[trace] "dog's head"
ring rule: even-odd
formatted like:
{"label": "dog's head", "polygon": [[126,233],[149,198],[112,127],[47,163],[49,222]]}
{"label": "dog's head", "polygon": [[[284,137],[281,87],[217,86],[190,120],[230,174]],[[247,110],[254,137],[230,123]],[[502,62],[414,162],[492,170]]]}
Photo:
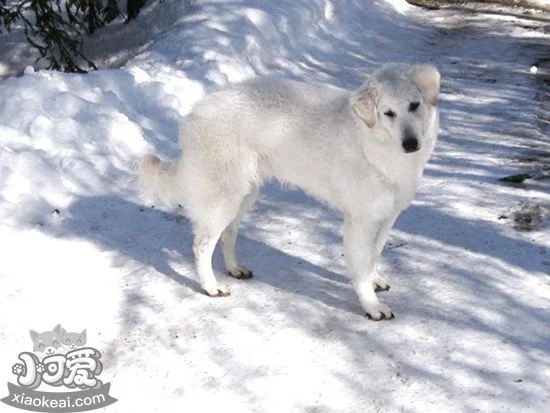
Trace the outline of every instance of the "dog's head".
{"label": "dog's head", "polygon": [[440,86],[440,74],[435,67],[428,65],[417,65],[413,66],[393,64],[386,65],[372,75],[351,97],[351,105],[356,116],[370,129],[377,129],[375,135],[390,139],[406,153],[412,153],[422,149],[427,132],[430,126],[434,121],[437,110],[437,103]]}

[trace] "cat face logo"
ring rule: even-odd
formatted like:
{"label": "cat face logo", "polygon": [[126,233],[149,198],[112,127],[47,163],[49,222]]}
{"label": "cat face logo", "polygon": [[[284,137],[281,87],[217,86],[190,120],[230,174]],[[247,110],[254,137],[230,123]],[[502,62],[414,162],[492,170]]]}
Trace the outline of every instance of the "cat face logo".
{"label": "cat face logo", "polygon": [[[17,384],[8,383],[10,395],[1,401],[11,406],[23,409],[37,411],[55,411],[37,409],[38,407],[49,408],[54,405],[64,412],[77,411],[85,411],[110,405],[117,400],[108,395],[110,383],[105,384],[97,378],[103,370],[103,365],[100,359],[102,354],[96,349],[87,345],[87,337],[86,330],[79,332],[68,332],[59,323],[51,330],[40,332],[33,330],[28,331],[33,342],[32,352],[28,351],[21,352],[18,356],[19,361],[12,366],[12,372],[17,378]],[[43,392],[35,390],[43,384],[55,388],[64,387],[74,391],[66,393],[56,392]],[[83,409],[92,405],[96,407]]]}
{"label": "cat face logo", "polygon": [[33,344],[33,352],[41,361],[44,357],[56,354],[65,354],[69,351],[82,347],[86,344],[86,330],[84,330],[80,333],[72,332],[67,332],[59,323],[50,331],[39,333],[34,330],[29,331]]}
{"label": "cat face logo", "polygon": [[84,330],[80,333],[71,333],[67,332],[63,329],[61,329],[62,333],[62,337],[61,344],[64,347],[69,350],[74,350],[83,346],[86,344],[86,330]]}

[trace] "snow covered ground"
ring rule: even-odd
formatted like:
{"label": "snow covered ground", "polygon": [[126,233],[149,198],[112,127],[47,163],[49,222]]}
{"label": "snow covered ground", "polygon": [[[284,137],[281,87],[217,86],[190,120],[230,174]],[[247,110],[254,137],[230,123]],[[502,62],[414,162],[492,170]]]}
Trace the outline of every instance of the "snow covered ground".
{"label": "snow covered ground", "polygon": [[[119,400],[106,412],[402,412],[543,412],[550,402],[550,236],[549,232],[550,180],[533,178],[520,185],[504,184],[497,179],[514,173],[548,174],[550,146],[549,79],[550,36],[547,20],[423,11],[400,1],[319,0],[243,1],[200,1],[189,11],[181,1],[164,2],[147,19],[169,19],[163,30],[155,30],[148,47],[123,68],[78,75],[42,71],[0,81],[0,381],[14,381],[11,368],[19,352],[31,350],[30,329],[45,331],[60,323],[69,330],[88,330],[88,343],[102,352],[103,380],[112,383],[111,394]],[[135,183],[135,162],[142,154],[153,151],[167,157],[177,156],[177,124],[208,88],[265,73],[354,89],[370,71],[387,61],[433,62],[443,74],[440,141],[414,204],[399,218],[383,257],[382,271],[393,287],[381,297],[396,313],[395,321],[375,323],[365,319],[344,271],[340,215],[299,192],[282,190],[277,184],[269,184],[244,223],[238,247],[246,265],[253,269],[256,277],[246,282],[225,278],[232,291],[231,298],[213,299],[201,294],[192,267],[191,228],[179,212],[155,204]],[[223,278],[221,256],[215,255],[215,267]],[[518,226],[534,227],[532,231],[519,231]],[[541,66],[535,75],[529,68]]]}

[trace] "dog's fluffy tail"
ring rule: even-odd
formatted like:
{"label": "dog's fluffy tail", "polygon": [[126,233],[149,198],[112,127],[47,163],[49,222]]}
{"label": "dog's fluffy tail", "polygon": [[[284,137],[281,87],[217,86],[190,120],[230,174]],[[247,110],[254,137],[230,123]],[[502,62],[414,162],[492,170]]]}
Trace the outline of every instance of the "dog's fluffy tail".
{"label": "dog's fluffy tail", "polygon": [[177,165],[170,162],[163,162],[157,156],[151,155],[147,155],[141,161],[139,169],[139,181],[141,185],[159,200],[169,205],[173,206],[178,203],[183,203],[182,183],[179,178]]}

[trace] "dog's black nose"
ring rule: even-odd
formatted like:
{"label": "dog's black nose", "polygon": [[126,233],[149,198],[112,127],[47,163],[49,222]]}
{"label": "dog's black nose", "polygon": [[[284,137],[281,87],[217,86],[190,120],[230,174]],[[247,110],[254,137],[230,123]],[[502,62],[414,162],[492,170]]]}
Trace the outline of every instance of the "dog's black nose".
{"label": "dog's black nose", "polygon": [[410,153],[415,152],[419,150],[419,143],[417,138],[415,137],[407,137],[403,140],[402,144],[403,148],[406,153]]}

